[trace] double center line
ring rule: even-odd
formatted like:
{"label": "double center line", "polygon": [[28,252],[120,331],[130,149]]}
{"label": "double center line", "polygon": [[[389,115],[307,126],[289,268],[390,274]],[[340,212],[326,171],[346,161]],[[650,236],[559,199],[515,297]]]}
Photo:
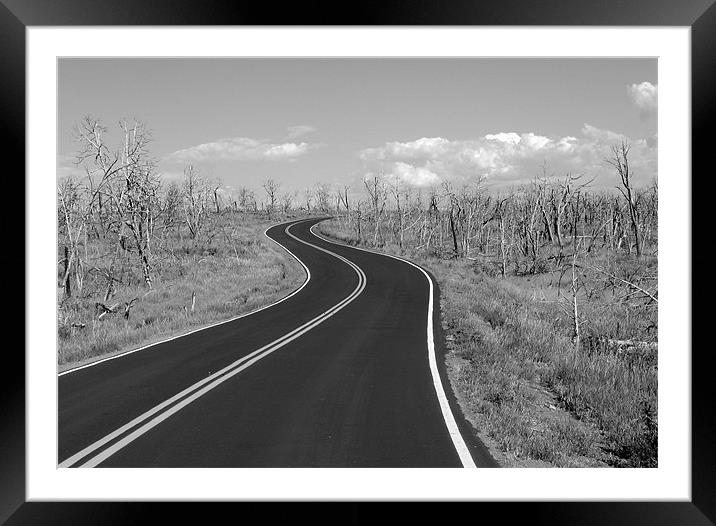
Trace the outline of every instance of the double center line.
{"label": "double center line", "polygon": [[296,222],[285,228],[286,234],[297,241],[335,257],[349,265],[358,274],[358,285],[346,298],[309,321],[270,343],[246,355],[166,400],[60,463],[57,467],[94,467],[113,455],[157,425],[216,387],[250,366],[294,340],[328,319],[357,298],[366,286],[366,276],[360,267],[342,256],[294,236],[289,230]]}

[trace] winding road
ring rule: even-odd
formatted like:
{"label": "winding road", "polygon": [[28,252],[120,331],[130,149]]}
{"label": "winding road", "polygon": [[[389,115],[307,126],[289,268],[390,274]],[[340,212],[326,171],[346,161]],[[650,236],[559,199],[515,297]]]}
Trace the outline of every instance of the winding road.
{"label": "winding road", "polygon": [[463,417],[452,393],[444,365],[437,285],[426,271],[405,260],[335,243],[318,236],[312,227],[325,218],[295,221],[272,227],[265,233],[300,262],[306,273],[306,281],[293,293],[274,304],[254,312],[130,352],[61,373],[58,378],[59,408],[58,467],[492,467],[496,464]]}

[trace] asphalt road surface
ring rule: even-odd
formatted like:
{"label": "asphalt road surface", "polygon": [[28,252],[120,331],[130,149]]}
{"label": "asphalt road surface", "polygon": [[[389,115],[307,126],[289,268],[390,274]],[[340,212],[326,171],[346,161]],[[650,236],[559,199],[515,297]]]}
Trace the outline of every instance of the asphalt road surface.
{"label": "asphalt road surface", "polygon": [[268,308],[130,353],[61,373],[58,378],[59,410],[58,467],[491,467],[496,465],[483,445],[475,438],[458,407],[445,372],[438,309],[438,290],[429,274],[406,261],[322,240],[310,228],[322,219],[310,219],[274,226],[265,233],[296,257],[306,270],[307,280],[294,293]]}

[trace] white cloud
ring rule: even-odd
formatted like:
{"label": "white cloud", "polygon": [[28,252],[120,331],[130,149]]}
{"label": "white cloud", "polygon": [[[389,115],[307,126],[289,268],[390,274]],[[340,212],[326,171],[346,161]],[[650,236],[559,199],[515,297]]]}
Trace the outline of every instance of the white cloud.
{"label": "white cloud", "polygon": [[641,117],[645,119],[656,115],[658,104],[658,86],[645,81],[639,84],[632,84],[627,87],[629,95],[632,101],[638,109]]}
{"label": "white cloud", "polygon": [[542,136],[536,135],[533,133],[527,133],[522,136],[522,141],[519,142],[524,142],[527,147],[527,151],[537,151],[548,148],[552,142],[549,138]]}
{"label": "white cloud", "polygon": [[302,143],[298,144],[294,143],[286,143],[282,144],[271,145],[262,153],[266,159],[277,159],[279,160],[289,158],[293,158],[301,155],[307,151],[309,147],[307,143]]}
{"label": "white cloud", "polygon": [[398,162],[393,164],[390,175],[395,178],[411,186],[422,187],[428,187],[434,185],[439,184],[440,178],[438,175],[427,168],[423,167],[418,167],[402,162]]}
{"label": "white cloud", "polygon": [[396,160],[414,160],[421,159],[426,160],[446,152],[452,142],[436,136],[436,138],[422,138],[407,143],[401,142],[391,142],[382,147],[366,149],[361,152],[360,157],[365,161],[379,161],[387,159]]}
{"label": "white cloud", "polygon": [[306,153],[316,146],[303,142],[272,143],[243,137],[223,138],[213,142],[200,144],[192,147],[175,151],[167,157],[167,160],[189,162],[216,161],[239,161],[254,160],[291,161]]}
{"label": "white cloud", "polygon": [[623,135],[607,130],[601,129],[585,123],[582,129],[582,134],[595,143],[602,144],[611,144],[620,142],[627,138]]}
{"label": "white cloud", "polygon": [[615,132],[584,124],[580,136],[549,137],[534,133],[502,132],[468,140],[449,140],[441,137],[425,138],[404,142],[389,142],[380,147],[365,149],[359,154],[368,172],[381,172],[415,186],[432,186],[446,180],[457,182],[467,182],[483,177],[496,184],[507,184],[529,181],[541,172],[542,165],[546,160],[550,172],[560,176],[568,172],[596,178],[594,186],[611,186],[615,185],[613,170],[604,161],[611,154],[610,147],[626,138],[632,145],[631,164],[638,178],[648,181],[657,173],[656,136],[645,139],[631,139]]}
{"label": "white cloud", "polygon": [[519,135],[513,132],[507,133],[502,132],[497,134],[489,134],[485,136],[485,139],[490,140],[494,140],[505,143],[512,144],[518,144],[521,139]]}

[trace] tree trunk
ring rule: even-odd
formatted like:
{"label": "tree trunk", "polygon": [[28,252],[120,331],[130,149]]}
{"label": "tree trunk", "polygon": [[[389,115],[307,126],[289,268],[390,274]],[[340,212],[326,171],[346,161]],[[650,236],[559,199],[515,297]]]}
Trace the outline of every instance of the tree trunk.
{"label": "tree trunk", "polygon": [[70,270],[71,260],[70,262],[69,250],[67,246],[64,246],[64,270],[63,274],[65,293],[66,298],[71,297],[71,289]]}
{"label": "tree trunk", "polygon": [[453,211],[451,208],[450,215],[450,224],[453,241],[455,256],[456,257],[460,256],[459,255],[459,251],[456,232],[454,219],[453,215]]}
{"label": "tree trunk", "polygon": [[140,248],[139,250],[142,263],[143,271],[143,275],[144,281],[147,286],[147,288],[152,289],[151,267],[147,256],[145,252]]}

